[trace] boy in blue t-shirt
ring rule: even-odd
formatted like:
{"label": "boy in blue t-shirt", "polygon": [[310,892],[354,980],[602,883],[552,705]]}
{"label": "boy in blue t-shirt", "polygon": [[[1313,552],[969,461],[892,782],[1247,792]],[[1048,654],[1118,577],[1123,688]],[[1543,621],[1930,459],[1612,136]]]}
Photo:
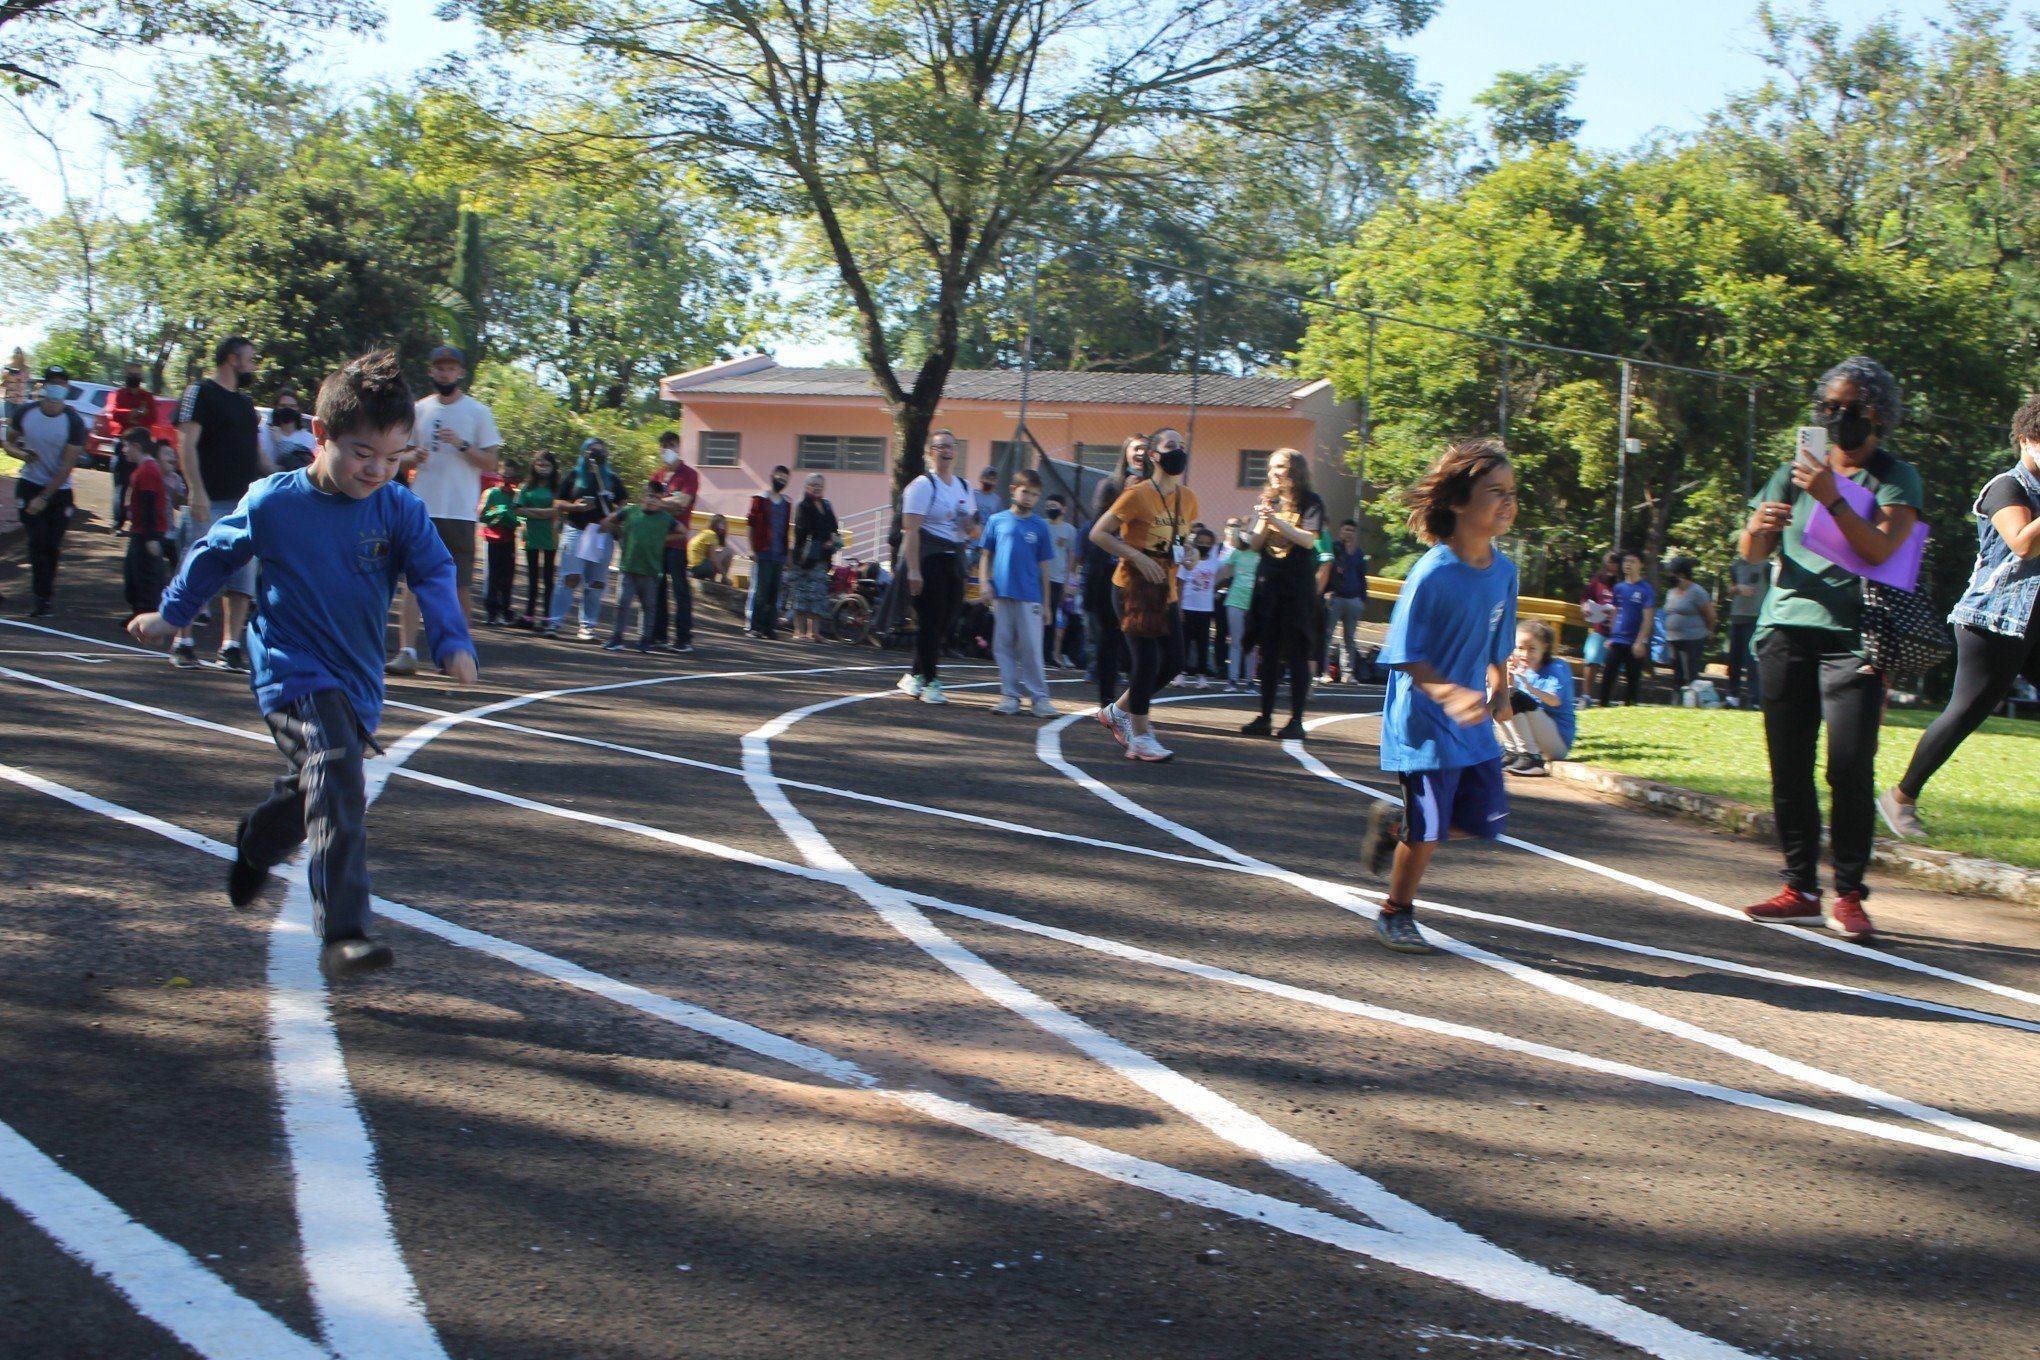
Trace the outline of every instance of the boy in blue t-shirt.
{"label": "boy in blue t-shirt", "polygon": [[1051,564],[1056,552],[1052,526],[1032,513],[1042,486],[1038,472],[1023,468],[1013,475],[1012,508],[990,516],[981,540],[988,563],[995,622],[993,650],[1001,675],[1002,697],[993,710],[1004,715],[1020,713],[1022,689],[1032,701],[1032,714],[1041,719],[1059,714],[1047,691],[1043,653],[1043,608],[1050,595]]}
{"label": "boy in blue t-shirt", "polygon": [[1395,606],[1386,645],[1377,660],[1390,668],[1380,741],[1381,767],[1401,775],[1403,809],[1379,803],[1368,818],[1367,865],[1376,876],[1388,869],[1388,892],[1375,926],[1385,947],[1408,954],[1432,952],[1413,919],[1414,895],[1437,845],[1453,831],[1493,840],[1506,830],[1507,800],[1494,723],[1509,713],[1511,688],[1505,669],[1516,636],[1517,571],[1493,545],[1514,521],[1518,504],[1513,470],[1500,440],[1480,439],[1453,445],[1406,495],[1413,532],[1434,545],[1407,575]]}
{"label": "boy in blue t-shirt", "polygon": [[189,624],[224,581],[253,560],[261,564],[258,602],[248,633],[252,684],[266,721],[291,770],[236,830],[237,857],[228,874],[228,898],[235,907],[248,906],[280,863],[309,837],[312,849],[307,869],[324,972],[330,980],[389,966],[393,951],[366,933],[372,916],[366,859],[364,749],[381,716],[387,612],[400,575],[421,604],[434,660],[460,686],[475,683],[478,663],[455,587],[455,566],[419,497],[393,481],[412,440],[416,404],[394,354],[384,349],[352,360],[320,386],[313,425],[318,450],[310,467],[264,478],[192,548],[164,596],[160,613],[140,614],[127,626],[139,641],[164,641]]}
{"label": "boy in blue t-shirt", "polygon": [[1628,706],[1635,706],[1641,676],[1648,665],[1657,604],[1654,589],[1643,577],[1643,560],[1638,553],[1626,552],[1621,557],[1623,577],[1612,589],[1614,614],[1608,637],[1607,654],[1601,674],[1597,704],[1607,707],[1618,674],[1626,676],[1625,701]]}

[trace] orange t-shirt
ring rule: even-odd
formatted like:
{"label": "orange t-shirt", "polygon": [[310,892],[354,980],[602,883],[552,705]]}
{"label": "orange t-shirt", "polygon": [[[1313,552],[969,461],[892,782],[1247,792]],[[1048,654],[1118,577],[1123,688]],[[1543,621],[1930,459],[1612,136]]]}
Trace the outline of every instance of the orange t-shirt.
{"label": "orange t-shirt", "polygon": [[[1166,496],[1145,479],[1127,488],[1109,509],[1120,520],[1119,537],[1150,555],[1170,559],[1175,544],[1188,534],[1200,511],[1195,493],[1180,485]],[[1114,572],[1114,583],[1125,589],[1134,583],[1134,568],[1122,557]],[[1172,600],[1177,598],[1178,584],[1173,569],[1167,574]]]}

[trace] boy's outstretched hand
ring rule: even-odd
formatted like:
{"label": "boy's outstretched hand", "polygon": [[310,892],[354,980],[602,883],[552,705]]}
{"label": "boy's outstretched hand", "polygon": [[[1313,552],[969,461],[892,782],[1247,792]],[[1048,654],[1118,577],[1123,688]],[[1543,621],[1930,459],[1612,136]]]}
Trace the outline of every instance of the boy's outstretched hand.
{"label": "boy's outstretched hand", "polygon": [[1491,719],[1494,710],[1489,696],[1482,691],[1455,685],[1437,701],[1450,719],[1462,726],[1472,727]]}
{"label": "boy's outstretched hand", "polygon": [[465,687],[474,685],[478,678],[478,663],[474,654],[466,651],[458,651],[450,654],[441,668],[443,672],[458,685]]}
{"label": "boy's outstretched hand", "polygon": [[138,642],[160,642],[174,638],[177,629],[165,621],[160,613],[152,612],[138,615],[127,623],[127,630]]}

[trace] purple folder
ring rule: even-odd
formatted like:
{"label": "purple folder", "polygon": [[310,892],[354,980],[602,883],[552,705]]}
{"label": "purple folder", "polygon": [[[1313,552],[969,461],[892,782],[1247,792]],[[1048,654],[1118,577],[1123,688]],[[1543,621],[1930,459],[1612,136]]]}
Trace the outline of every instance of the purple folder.
{"label": "purple folder", "polygon": [[[1870,564],[1851,548],[1830,511],[1823,505],[1815,506],[1802,536],[1804,548],[1859,576],[1908,592],[1916,589],[1929,527],[1923,522],[1915,525],[1909,539],[1882,564]],[[1835,481],[1839,494],[1861,518],[1874,522],[1877,511],[1873,491],[1839,475]]]}

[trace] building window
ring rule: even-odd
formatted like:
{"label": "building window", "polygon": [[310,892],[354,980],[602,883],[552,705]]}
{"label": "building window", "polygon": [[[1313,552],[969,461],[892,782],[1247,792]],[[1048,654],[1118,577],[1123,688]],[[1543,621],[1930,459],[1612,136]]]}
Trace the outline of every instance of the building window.
{"label": "building window", "polygon": [[796,466],[805,470],[880,473],[886,470],[888,440],[883,437],[801,435],[797,440]]}
{"label": "building window", "polygon": [[1080,467],[1109,475],[1117,471],[1121,464],[1123,444],[1097,444],[1079,443],[1076,448],[1077,462]]}
{"label": "building window", "polygon": [[704,432],[700,435],[698,463],[703,467],[735,467],[740,465],[741,435],[736,432]]}
{"label": "building window", "polygon": [[1239,473],[1237,485],[1242,488],[1257,488],[1265,486],[1269,461],[1273,450],[1241,450],[1239,454]]}

